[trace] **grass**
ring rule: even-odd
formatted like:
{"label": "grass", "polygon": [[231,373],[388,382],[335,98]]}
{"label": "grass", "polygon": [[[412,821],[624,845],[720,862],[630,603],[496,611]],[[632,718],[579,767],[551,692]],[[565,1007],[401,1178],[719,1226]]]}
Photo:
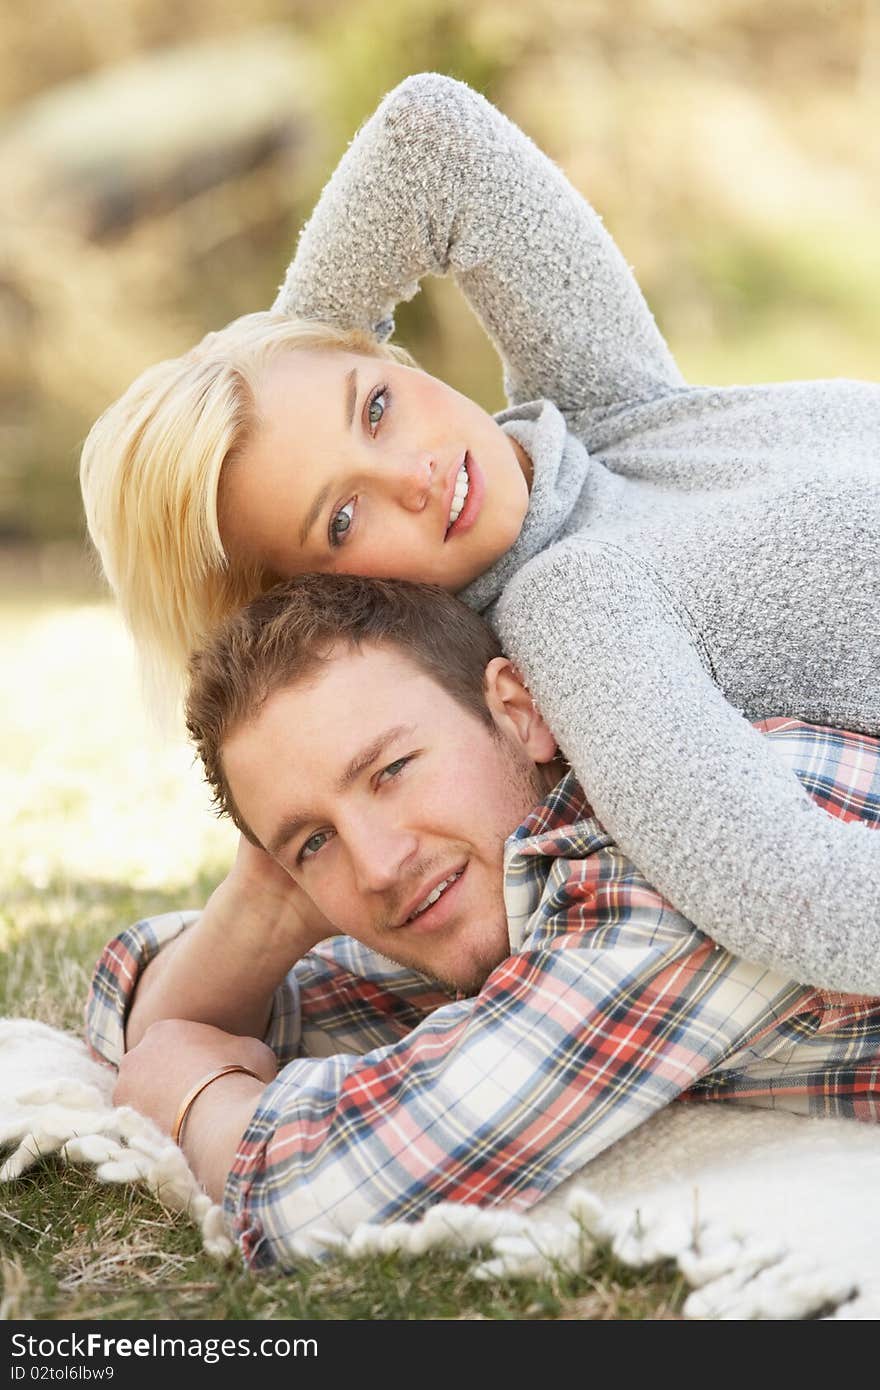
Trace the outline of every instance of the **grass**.
{"label": "grass", "polygon": [[[162,737],[144,718],[127,641],[110,606],[74,584],[66,597],[47,594],[33,581],[0,606],[0,705],[7,713],[0,735],[0,1015],[31,1017],[78,1033],[92,965],[101,947],[120,927],[144,915],[202,903],[232,857],[235,835],[209,813],[208,797],[185,745]],[[145,1189],[100,1185],[85,1172],[52,1159],[0,1190],[0,1320],[282,1319],[661,1319],[678,1318],[687,1290],[672,1266],[633,1271],[602,1251],[581,1275],[493,1284],[472,1278],[472,1260],[439,1251],[420,1257],[385,1256],[304,1264],[291,1274],[252,1276],[235,1257],[221,1264],[205,1255],[197,1229],[186,1217],[167,1211]]]}
{"label": "grass", "polygon": [[110,1191],[96,1186],[84,1173],[52,1161],[13,1184],[15,1205],[0,1212],[2,1313],[6,1318],[107,1320],[182,1319],[406,1320],[411,1319],[676,1319],[685,1290],[680,1276],[668,1269],[636,1272],[603,1253],[583,1275],[493,1284],[473,1279],[471,1260],[439,1251],[413,1259],[395,1255],[304,1264],[292,1274],[252,1276],[234,1258],[222,1265],[203,1254],[196,1230],[186,1219],[168,1213],[145,1194],[131,1188]]}

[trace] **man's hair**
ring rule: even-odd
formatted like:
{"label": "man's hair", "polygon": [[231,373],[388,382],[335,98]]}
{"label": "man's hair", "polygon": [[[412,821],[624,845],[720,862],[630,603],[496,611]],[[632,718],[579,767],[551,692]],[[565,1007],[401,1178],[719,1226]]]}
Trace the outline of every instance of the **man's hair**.
{"label": "man's hair", "polygon": [[268,311],[245,315],[208,336],[181,357],[160,362],[146,370],[94,424],[81,451],[80,480],[89,532],[133,637],[153,704],[170,708],[179,695],[189,656],[225,617],[276,582],[279,576],[225,554],[218,523],[218,493],[224,468],[247,447],[255,428],[257,392],[266,370],[279,355],[299,350],[346,351],[414,365],[411,356],[400,346],[381,343],[368,334]]}
{"label": "man's hair", "polygon": [[341,575],[302,575],[281,583],[228,619],[190,661],[186,713],[187,728],[201,759],[218,814],[227,814],[251,843],[259,843],[239,811],[225,773],[222,750],[235,728],[255,717],[270,696],[307,679],[342,646],[358,650],[366,644],[390,645],[401,651],[469,713],[495,728],[485,700],[484,675],[487,664],[502,652],[496,636],[482,618],[449,593],[433,585]]}

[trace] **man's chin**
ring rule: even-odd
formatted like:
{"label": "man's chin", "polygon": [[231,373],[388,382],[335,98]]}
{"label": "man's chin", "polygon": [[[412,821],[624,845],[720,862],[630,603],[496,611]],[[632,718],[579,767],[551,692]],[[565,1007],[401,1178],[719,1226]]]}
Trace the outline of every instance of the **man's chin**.
{"label": "man's chin", "polygon": [[432,979],[451,995],[458,997],[472,997],[479,994],[491,974],[509,956],[509,948],[481,960],[474,961],[468,970],[458,966],[447,972],[440,970],[429,973]]}

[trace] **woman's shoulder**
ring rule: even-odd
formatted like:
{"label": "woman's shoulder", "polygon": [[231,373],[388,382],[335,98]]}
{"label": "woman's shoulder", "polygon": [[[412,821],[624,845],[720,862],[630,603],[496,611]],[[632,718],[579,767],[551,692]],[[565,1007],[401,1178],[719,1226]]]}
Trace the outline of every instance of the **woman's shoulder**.
{"label": "woman's shoulder", "polygon": [[498,600],[498,612],[548,596],[554,597],[557,603],[585,599],[589,594],[594,607],[597,599],[610,591],[620,597],[627,596],[655,600],[664,587],[662,579],[646,559],[634,549],[615,541],[591,534],[565,537],[529,559],[508,582]]}
{"label": "woman's shoulder", "polygon": [[499,596],[490,619],[509,652],[541,642],[548,634],[569,645],[572,638],[596,649],[637,645],[647,650],[657,642],[675,640],[693,651],[704,668],[711,672],[711,663],[700,629],[680,597],[670,590],[663,578],[638,550],[601,538],[576,536],[563,539],[534,557],[513,576]]}

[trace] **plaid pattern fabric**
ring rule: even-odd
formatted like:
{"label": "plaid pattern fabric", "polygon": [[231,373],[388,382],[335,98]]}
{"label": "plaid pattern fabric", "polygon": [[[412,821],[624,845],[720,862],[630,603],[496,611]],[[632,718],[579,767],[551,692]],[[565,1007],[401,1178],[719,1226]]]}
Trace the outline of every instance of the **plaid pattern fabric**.
{"label": "plaid pattern fabric", "polygon": [[[673,1099],[741,1101],[815,1114],[880,1119],[880,1001],[827,995],[729,955],[673,910],[611,842],[569,774],[508,840],[505,853],[505,890],[513,949],[475,998],[451,1001],[419,976],[396,967],[344,937],[324,944],[298,965],[276,997],[269,1040],[287,1064],[264,1093],[240,1144],[224,1197],[245,1257],[256,1269],[314,1253],[332,1233],[348,1234],[358,1222],[414,1218],[441,1199],[525,1208]],[[880,826],[880,740],[778,718],[759,725],[820,806],[835,816]],[[139,964],[183,924],[180,913],[135,927],[110,944],[96,971],[88,1014],[91,1043],[112,1061],[119,1053],[125,1008]]]}

